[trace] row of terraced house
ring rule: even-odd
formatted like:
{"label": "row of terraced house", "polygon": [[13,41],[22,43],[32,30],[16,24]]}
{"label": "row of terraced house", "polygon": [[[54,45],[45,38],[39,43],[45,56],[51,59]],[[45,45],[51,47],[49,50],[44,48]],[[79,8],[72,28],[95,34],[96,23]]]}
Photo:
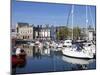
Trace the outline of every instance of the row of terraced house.
{"label": "row of terraced house", "polygon": [[[60,28],[63,26],[58,27],[54,27],[54,25],[44,24],[46,25],[31,25],[27,23],[25,23],[19,22],[21,23],[17,23],[15,30],[16,33],[12,33],[13,38],[15,35],[17,39],[26,40],[57,40],[57,32],[59,29]],[[89,29],[82,28],[81,31],[81,35],[83,36],[80,37],[81,39],[94,40],[96,39],[96,34],[93,28],[87,28]],[[84,36],[85,32],[87,36]]]}
{"label": "row of terraced house", "polygon": [[[16,27],[16,31],[17,39],[28,40],[35,40],[33,39],[38,40],[47,40],[56,39],[56,28],[52,27],[48,27],[50,26],[48,24],[44,25],[40,25],[34,26],[36,25],[30,25],[27,23],[17,23]],[[53,28],[53,29],[52,30],[52,28]]]}

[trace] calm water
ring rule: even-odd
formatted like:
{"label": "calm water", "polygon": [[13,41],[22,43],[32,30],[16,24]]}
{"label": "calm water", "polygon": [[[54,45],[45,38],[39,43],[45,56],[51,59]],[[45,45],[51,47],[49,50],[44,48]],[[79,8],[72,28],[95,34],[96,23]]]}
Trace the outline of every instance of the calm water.
{"label": "calm water", "polygon": [[53,49],[40,49],[36,47],[25,45],[21,45],[21,47],[25,49],[27,55],[24,62],[23,63],[22,62],[20,66],[18,65],[13,68],[12,71],[17,74],[26,73],[33,73],[48,72],[67,71],[80,70],[95,69],[96,67],[96,63],[95,59],[89,59],[91,60],[83,59],[77,59],[68,57],[63,55],[60,51],[58,52],[53,51]]}

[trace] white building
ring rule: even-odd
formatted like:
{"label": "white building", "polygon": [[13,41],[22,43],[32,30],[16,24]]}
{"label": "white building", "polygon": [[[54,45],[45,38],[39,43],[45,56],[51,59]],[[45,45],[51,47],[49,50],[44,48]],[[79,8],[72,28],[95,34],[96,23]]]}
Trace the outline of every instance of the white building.
{"label": "white building", "polygon": [[94,40],[95,35],[94,34],[94,30],[88,30],[88,40]]}
{"label": "white building", "polygon": [[50,40],[50,28],[46,26],[46,27],[39,26],[34,28],[35,30],[35,39],[46,40]]}
{"label": "white building", "polygon": [[27,23],[18,23],[16,29],[17,35],[17,39],[29,40],[33,40],[33,26],[31,26]]}
{"label": "white building", "polygon": [[87,40],[91,40],[89,41],[94,40],[96,39],[96,33],[94,29],[95,28],[87,28],[89,29],[84,28],[81,30],[81,34],[84,35],[80,38]]}

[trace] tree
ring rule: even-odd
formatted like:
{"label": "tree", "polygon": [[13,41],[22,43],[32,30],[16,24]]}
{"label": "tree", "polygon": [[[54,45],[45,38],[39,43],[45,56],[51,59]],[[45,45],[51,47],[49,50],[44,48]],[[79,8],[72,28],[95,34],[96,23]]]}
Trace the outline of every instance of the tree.
{"label": "tree", "polygon": [[69,34],[69,30],[68,27],[61,27],[63,28],[59,28],[57,32],[57,37],[59,40],[63,40],[67,38],[68,38]]}
{"label": "tree", "polygon": [[78,27],[74,27],[73,30],[73,39],[77,40],[78,39],[80,38],[81,33],[81,29],[77,26]]}

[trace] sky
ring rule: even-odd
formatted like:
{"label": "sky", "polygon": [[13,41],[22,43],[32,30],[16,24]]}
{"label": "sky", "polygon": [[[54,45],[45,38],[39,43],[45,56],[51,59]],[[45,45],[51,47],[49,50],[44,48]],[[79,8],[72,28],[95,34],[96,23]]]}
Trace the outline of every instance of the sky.
{"label": "sky", "polygon": [[[19,22],[23,22],[31,24],[39,25],[48,24],[58,26],[62,26],[63,24],[63,26],[68,24],[68,26],[71,26],[72,24],[72,16],[71,12],[72,8],[72,4],[62,4],[50,3],[46,3],[32,2],[28,2],[18,1],[12,0],[12,16],[11,14],[12,20],[12,27],[16,27],[14,26]],[[73,25],[76,26],[82,27],[86,27],[86,5],[74,5],[73,16]],[[96,16],[96,7],[94,6],[87,6],[87,17],[88,21],[87,25],[91,25],[91,27],[94,27],[96,23],[95,24]]]}

